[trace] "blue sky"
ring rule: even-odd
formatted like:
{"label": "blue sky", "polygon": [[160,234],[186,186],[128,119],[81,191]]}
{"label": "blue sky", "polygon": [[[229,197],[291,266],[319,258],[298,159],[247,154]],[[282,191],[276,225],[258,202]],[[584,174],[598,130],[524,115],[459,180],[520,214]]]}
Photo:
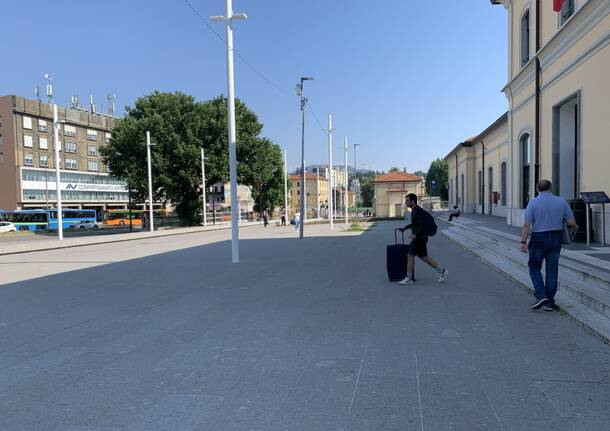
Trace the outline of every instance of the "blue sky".
{"label": "blue sky", "polygon": [[[283,92],[264,81],[241,61],[235,58],[236,95],[258,114],[265,127],[263,133],[288,151],[289,167],[297,167],[300,155],[300,104],[293,90],[300,76],[314,76],[316,81],[306,82],[306,94],[323,127],[329,112],[333,112],[335,159],[342,159],[343,136],[348,136],[349,144],[358,143],[358,166],[384,170],[391,166],[406,167],[408,171],[427,170],[432,159],[443,156],[461,140],[482,130],[508,109],[506,98],[500,91],[507,79],[506,10],[485,0],[386,0],[375,2],[368,0],[234,0],[234,10],[247,12],[249,20],[235,23],[235,49]],[[155,91],[183,91],[203,100],[226,93],[226,58],[224,46],[182,0],[106,0],[102,2],[67,0],[24,0],[3,2],[0,37],[3,41],[3,62],[0,66],[0,93],[33,97],[35,83],[43,84],[44,72],[54,75],[56,102],[66,105],[72,94],[79,94],[82,102],[94,93],[98,107],[108,93],[116,93],[118,106],[132,105],[137,97]],[[327,162],[327,137],[308,110],[306,132],[306,163]],[[224,13],[224,0],[189,0],[204,17]],[[211,24],[224,36],[223,24]]]}

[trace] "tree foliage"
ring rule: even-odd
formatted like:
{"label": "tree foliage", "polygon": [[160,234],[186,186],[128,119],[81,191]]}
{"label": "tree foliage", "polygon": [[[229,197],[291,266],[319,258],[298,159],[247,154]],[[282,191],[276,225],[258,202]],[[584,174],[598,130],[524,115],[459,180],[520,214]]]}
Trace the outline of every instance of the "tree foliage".
{"label": "tree foliage", "polygon": [[435,186],[429,191],[432,196],[439,196],[443,200],[448,200],[448,165],[446,160],[442,159],[436,159],[431,164],[426,177],[426,186],[429,187],[435,180]]}
{"label": "tree foliage", "polygon": [[[229,180],[229,166],[226,98],[220,97],[199,103],[191,96],[179,92],[173,93],[154,92],[137,100],[133,108],[128,107],[125,117],[118,121],[109,144],[102,148],[101,152],[113,175],[126,181],[134,192],[137,200],[144,201],[147,194],[146,131],[150,131],[152,141],[155,145],[152,150],[153,190],[154,200],[175,205],[177,213],[185,223],[192,224],[198,222],[197,214],[201,209],[201,148],[205,149],[207,185]],[[235,102],[238,170],[238,183],[256,187],[259,182],[254,172],[262,169],[267,173],[269,163],[276,167],[279,148],[270,141],[260,136],[263,127],[256,115],[237,99]],[[281,169],[277,172],[271,168],[273,181],[266,179],[270,187],[276,187],[278,174],[281,182]],[[278,191],[268,192],[273,196]],[[262,162],[269,159],[268,165]],[[280,187],[279,193],[284,194]]]}

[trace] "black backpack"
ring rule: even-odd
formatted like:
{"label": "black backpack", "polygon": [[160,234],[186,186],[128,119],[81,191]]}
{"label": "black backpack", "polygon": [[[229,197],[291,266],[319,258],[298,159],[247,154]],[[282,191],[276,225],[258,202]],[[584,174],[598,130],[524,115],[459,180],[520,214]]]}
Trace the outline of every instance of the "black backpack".
{"label": "black backpack", "polygon": [[437,232],[438,227],[437,226],[432,215],[428,212],[422,209],[424,216],[425,223],[427,234],[430,237],[435,236]]}

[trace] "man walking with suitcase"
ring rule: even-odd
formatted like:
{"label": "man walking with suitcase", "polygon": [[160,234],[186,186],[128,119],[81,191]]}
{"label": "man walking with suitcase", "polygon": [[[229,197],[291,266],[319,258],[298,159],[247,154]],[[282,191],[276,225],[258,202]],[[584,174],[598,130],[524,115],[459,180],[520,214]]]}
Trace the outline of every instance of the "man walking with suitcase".
{"label": "man walking with suitcase", "polygon": [[411,244],[409,248],[407,260],[407,276],[398,284],[405,285],[409,285],[415,282],[413,277],[415,256],[419,257],[423,261],[436,270],[439,275],[438,282],[444,282],[448,274],[447,270],[439,265],[435,260],[428,256],[427,249],[427,244],[430,232],[427,227],[429,223],[427,219],[433,217],[417,204],[417,194],[410,193],[406,197],[405,203],[407,207],[411,209],[411,222],[412,223],[399,230],[403,231],[410,228],[412,232],[411,239]]}

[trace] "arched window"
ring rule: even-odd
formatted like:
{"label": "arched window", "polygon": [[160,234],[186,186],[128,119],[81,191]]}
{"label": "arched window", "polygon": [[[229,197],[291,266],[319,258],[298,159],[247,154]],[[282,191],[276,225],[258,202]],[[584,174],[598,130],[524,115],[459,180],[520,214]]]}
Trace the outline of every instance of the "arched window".
{"label": "arched window", "polygon": [[530,14],[528,9],[523,15],[521,19],[521,27],[520,31],[521,43],[521,67],[525,66],[528,62],[530,57]]}
{"label": "arched window", "polygon": [[531,155],[531,151],[530,134],[524,134],[520,140],[521,162],[521,179],[522,201],[522,207],[526,208],[528,203],[530,199],[530,175]]}
{"label": "arched window", "polygon": [[502,162],[501,167],[501,186],[500,193],[501,205],[506,207],[507,203],[507,166],[506,162]]}

